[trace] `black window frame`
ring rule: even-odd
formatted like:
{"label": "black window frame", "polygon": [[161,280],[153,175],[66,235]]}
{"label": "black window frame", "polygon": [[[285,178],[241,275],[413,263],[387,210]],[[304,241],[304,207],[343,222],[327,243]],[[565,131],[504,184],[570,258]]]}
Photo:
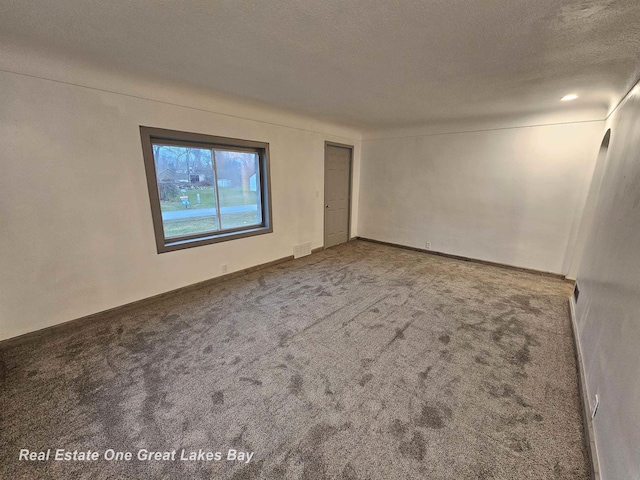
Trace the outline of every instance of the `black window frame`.
{"label": "black window frame", "polygon": [[[271,192],[269,158],[269,144],[265,142],[232,138],[151,127],[140,126],[141,141],[153,222],[157,250],[159,254],[182,249],[228,241],[258,235],[273,233],[271,199]],[[163,224],[157,176],[153,151],[153,143],[212,149],[236,150],[257,153],[259,160],[260,199],[262,210],[262,224],[245,227],[166,238]]]}

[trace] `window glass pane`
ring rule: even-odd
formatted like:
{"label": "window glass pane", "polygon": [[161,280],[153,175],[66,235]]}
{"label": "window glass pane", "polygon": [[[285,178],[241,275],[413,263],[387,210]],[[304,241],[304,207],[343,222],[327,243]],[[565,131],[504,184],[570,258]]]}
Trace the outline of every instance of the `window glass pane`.
{"label": "window glass pane", "polygon": [[208,135],[140,126],[141,139],[158,253],[163,253],[198,246],[228,241],[250,236],[272,233],[268,194],[269,144],[250,140],[239,140]]}
{"label": "window glass pane", "polygon": [[164,232],[166,238],[218,231],[219,225],[217,210],[212,151],[207,149],[159,144],[153,144],[153,151]]}
{"label": "window glass pane", "polygon": [[259,167],[259,157],[258,153],[219,150],[215,149],[215,160],[217,176],[217,184],[219,191],[222,230],[232,229],[262,224],[262,219],[260,174]]}

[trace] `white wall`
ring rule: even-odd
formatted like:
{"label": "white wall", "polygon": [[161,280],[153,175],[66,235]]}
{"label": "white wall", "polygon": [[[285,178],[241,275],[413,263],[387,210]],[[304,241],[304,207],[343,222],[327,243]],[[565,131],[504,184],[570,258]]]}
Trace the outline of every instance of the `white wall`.
{"label": "white wall", "polygon": [[636,86],[608,120],[607,127],[612,129],[607,159],[602,158],[601,188],[592,188],[590,194],[598,197],[596,207],[590,210],[591,217],[583,220],[592,227],[580,235],[586,235],[586,244],[577,277],[580,293],[576,308],[580,345],[585,366],[587,389],[591,405],[597,393],[600,398],[600,405],[593,423],[602,479],[607,480],[640,479],[640,245],[640,86]]}
{"label": "white wall", "polygon": [[449,126],[451,134],[441,126],[436,129],[377,132],[363,135],[362,151],[360,207],[358,230],[360,236],[420,248],[431,242],[431,250],[559,274],[567,274],[583,207],[596,160],[603,121],[593,121],[517,128],[488,128],[484,125]]}
{"label": "white wall", "polygon": [[[98,72],[65,62],[43,58],[40,71],[36,55],[23,56],[11,52],[0,60],[0,194],[0,273],[0,340],[87,315],[221,275],[221,264],[227,264],[230,272],[291,255],[293,245],[311,241],[313,249],[323,245],[323,193],[324,141],[355,145],[355,171],[352,236],[357,235],[358,179],[360,152],[359,132],[226,98],[164,85],[160,86],[138,79]],[[157,255],[156,250],[138,126],[141,125],[261,141],[270,143],[273,216],[274,233]]]}
{"label": "white wall", "polygon": [[[571,256],[570,265],[567,277],[575,281],[577,277],[579,266],[583,256],[589,233],[592,228],[595,212],[598,204],[601,187],[608,160],[608,150],[610,134],[607,136],[605,131],[599,151],[587,198],[584,207],[582,215],[579,222],[579,227],[573,252]],[[607,140],[605,143],[605,136]]]}

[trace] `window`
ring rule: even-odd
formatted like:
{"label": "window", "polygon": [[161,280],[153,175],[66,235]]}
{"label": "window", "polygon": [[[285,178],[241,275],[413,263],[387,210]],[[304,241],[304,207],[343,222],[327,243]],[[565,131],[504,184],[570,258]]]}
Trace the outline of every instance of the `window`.
{"label": "window", "polygon": [[266,143],[145,127],[140,127],[145,166],[158,253],[272,232],[269,187],[269,145]]}

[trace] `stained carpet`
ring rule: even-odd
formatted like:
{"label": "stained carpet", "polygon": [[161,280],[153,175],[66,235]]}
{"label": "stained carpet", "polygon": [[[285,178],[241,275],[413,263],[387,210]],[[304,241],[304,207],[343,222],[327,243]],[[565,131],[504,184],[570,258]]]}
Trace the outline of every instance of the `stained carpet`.
{"label": "stained carpet", "polygon": [[[224,283],[191,292],[118,316],[93,321],[75,329],[18,345],[1,347],[1,450],[0,478],[129,478],[322,479],[588,479],[567,298],[572,286],[556,279],[360,241],[355,241],[297,260],[270,267]],[[42,451],[59,448],[103,453],[108,449],[134,454],[132,461],[19,461],[19,450]],[[177,452],[174,460],[137,460],[140,449]],[[222,460],[179,460],[183,452],[221,452]],[[226,460],[229,449],[254,454],[250,461]]]}

